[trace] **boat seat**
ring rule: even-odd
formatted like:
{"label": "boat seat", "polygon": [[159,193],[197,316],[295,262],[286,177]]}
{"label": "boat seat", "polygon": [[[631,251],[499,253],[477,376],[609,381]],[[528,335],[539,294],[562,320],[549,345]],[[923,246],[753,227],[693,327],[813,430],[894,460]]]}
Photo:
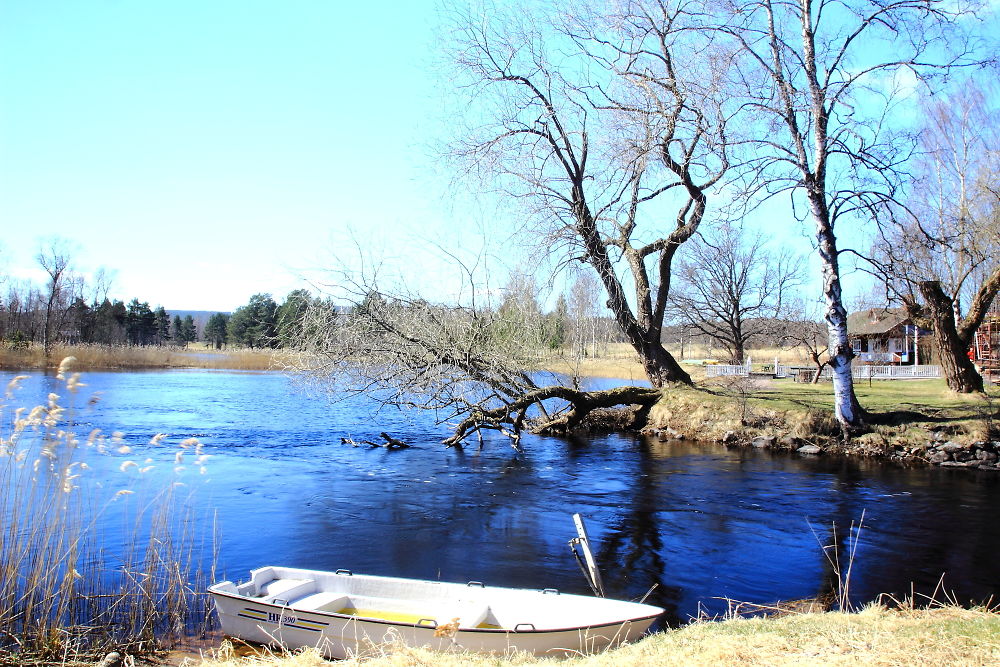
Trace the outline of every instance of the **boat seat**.
{"label": "boat seat", "polygon": [[279,599],[286,601],[301,597],[311,592],[315,591],[316,583],[314,579],[274,579],[261,586],[257,597],[262,598],[266,602],[272,602]]}
{"label": "boat seat", "polygon": [[321,592],[313,592],[290,602],[289,606],[299,609],[313,611],[337,612],[349,605],[350,601],[349,597],[343,593],[337,592]]}

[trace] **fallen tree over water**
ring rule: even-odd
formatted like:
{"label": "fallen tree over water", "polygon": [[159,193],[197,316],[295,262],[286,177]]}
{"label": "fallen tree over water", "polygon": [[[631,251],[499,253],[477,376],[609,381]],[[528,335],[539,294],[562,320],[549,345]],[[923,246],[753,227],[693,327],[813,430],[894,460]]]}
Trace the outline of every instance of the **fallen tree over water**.
{"label": "fallen tree over water", "polygon": [[590,391],[579,388],[579,379],[539,370],[543,348],[538,323],[508,303],[500,307],[441,305],[412,296],[386,293],[372,284],[354,284],[341,296],[354,303],[349,307],[336,307],[330,302],[316,302],[305,312],[297,360],[292,367],[345,396],[362,395],[387,407],[433,411],[438,422],[454,425],[454,433],[443,441],[447,446],[457,446],[470,436],[491,430],[507,434],[518,447],[522,433],[565,433],[580,427],[595,410],[635,405],[649,409],[660,396],[660,390],[636,386]]}
{"label": "fallen tree over water", "polygon": [[584,424],[597,410],[628,405],[640,406],[640,412],[647,412],[659,399],[662,393],[658,389],[634,386],[628,386],[596,391],[584,391],[561,385],[551,385],[531,391],[517,399],[490,409],[474,410],[456,426],[454,435],[445,440],[446,445],[458,444],[469,434],[483,428],[494,428],[509,434],[518,441],[526,412],[533,406],[544,406],[544,402],[551,399],[558,399],[568,403],[565,408],[554,414],[530,420],[529,429],[532,433],[543,434],[568,433]]}

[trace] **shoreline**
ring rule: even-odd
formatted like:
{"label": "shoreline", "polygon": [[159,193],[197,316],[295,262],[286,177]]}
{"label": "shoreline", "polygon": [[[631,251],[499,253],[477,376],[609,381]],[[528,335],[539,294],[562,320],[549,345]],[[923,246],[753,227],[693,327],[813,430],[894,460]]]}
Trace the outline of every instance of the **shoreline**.
{"label": "shoreline", "polygon": [[847,664],[887,664],[917,667],[928,664],[994,665],[1000,658],[1000,615],[995,610],[939,606],[928,609],[917,609],[904,605],[896,610],[873,604],[852,612],[794,612],[762,617],[699,620],[676,629],[652,633],[638,641],[602,653],[564,658],[536,658],[524,655],[502,656],[436,652],[390,644],[374,646],[370,655],[332,663],[323,660],[314,649],[286,657],[266,650],[243,655],[225,644],[208,657],[174,655],[172,660],[160,664],[194,667],[231,667],[255,665],[259,667],[325,667],[334,663],[346,667],[404,667],[423,665],[486,667],[512,667],[518,665],[561,665],[567,667],[617,667],[655,665],[711,666],[723,664],[738,667],[754,665]]}
{"label": "shoreline", "polygon": [[646,422],[638,432],[664,440],[674,439],[710,442],[729,447],[748,447],[798,453],[805,456],[836,455],[910,465],[983,470],[989,475],[1000,471],[1000,421],[992,404],[993,396],[966,396],[950,393],[943,380],[885,380],[859,389],[859,398],[871,404],[869,424],[865,431],[844,440],[833,417],[829,386],[788,384],[772,386],[770,393],[762,391],[757,395],[738,395],[721,384],[670,388],[653,407]]}

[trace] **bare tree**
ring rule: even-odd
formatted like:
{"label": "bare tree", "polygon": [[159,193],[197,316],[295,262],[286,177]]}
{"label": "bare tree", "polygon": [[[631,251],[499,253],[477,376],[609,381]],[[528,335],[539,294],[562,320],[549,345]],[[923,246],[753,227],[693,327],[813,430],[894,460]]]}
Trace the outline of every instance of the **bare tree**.
{"label": "bare tree", "polygon": [[525,357],[535,355],[544,345],[543,317],[538,299],[539,290],[535,278],[527,272],[514,270],[502,291],[503,298],[497,311],[496,335],[508,335],[520,349],[529,348],[523,352]]}
{"label": "bare tree", "polygon": [[947,98],[934,101],[924,107],[926,122],[922,135],[922,156],[918,164],[920,176],[908,201],[908,215],[898,217],[893,224],[884,224],[873,262],[891,293],[903,302],[918,325],[933,330],[938,355],[950,388],[960,393],[983,392],[983,381],[966,352],[1000,289],[1000,190],[995,185],[1000,169],[1000,121],[981,87],[967,82]]}
{"label": "bare tree", "polygon": [[900,180],[912,146],[903,132],[892,130],[893,108],[900,101],[899,84],[909,77],[916,80],[976,62],[967,52],[968,39],[962,39],[958,5],[936,0],[809,0],[724,0],[716,32],[729,37],[739,50],[741,97],[762,115],[753,151],[758,155],[756,183],[765,195],[788,191],[804,217],[812,221],[823,277],[824,315],[829,331],[836,417],[845,433],[862,424],[865,416],[853,389],[846,309],[842,297],[840,254],[836,233],[838,222],[872,220],[896,202]]}
{"label": "bare tree", "polygon": [[60,305],[65,298],[66,285],[70,280],[69,270],[71,259],[71,251],[69,243],[65,239],[53,238],[44,243],[36,256],[36,260],[49,277],[46,287],[46,297],[45,314],[42,340],[45,359],[49,357],[52,340],[53,317],[61,310]]}
{"label": "bare tree", "polygon": [[592,272],[580,272],[570,288],[569,311],[572,322],[572,336],[574,356],[578,358],[590,355],[596,356],[598,352],[597,347],[597,318],[600,301],[600,286]]}
{"label": "bare tree", "polygon": [[775,332],[777,320],[785,317],[788,304],[793,292],[802,282],[802,259],[786,249],[770,252],[761,233],[751,234],[732,224],[724,224],[711,238],[701,235],[684,249],[687,254],[675,272],[675,285],[669,299],[669,311],[673,318],[710,337],[722,345],[735,363],[743,363],[747,348],[757,339]]}
{"label": "bare tree", "polygon": [[493,182],[500,182],[503,193],[526,202],[530,215],[524,231],[536,242],[559,254],[562,261],[581,261],[590,267],[600,280],[618,327],[638,354],[650,382],[657,388],[668,382],[691,382],[690,377],[662,345],[661,336],[673,258],[678,248],[694,234],[705,215],[709,194],[729,167],[726,130],[729,115],[714,87],[728,63],[705,36],[684,29],[696,19],[687,10],[662,3],[619,3],[607,15],[582,9],[569,16],[530,16],[519,6],[520,17],[501,20],[497,11],[486,17],[455,11],[454,50],[461,80],[470,98],[476,124],[452,153]]}
{"label": "bare tree", "polygon": [[818,383],[824,368],[829,364],[828,352],[829,340],[826,327],[819,316],[816,308],[806,307],[802,301],[797,301],[789,306],[789,316],[782,324],[782,331],[780,335],[780,346],[787,348],[803,350],[816,367],[812,379],[813,384]]}

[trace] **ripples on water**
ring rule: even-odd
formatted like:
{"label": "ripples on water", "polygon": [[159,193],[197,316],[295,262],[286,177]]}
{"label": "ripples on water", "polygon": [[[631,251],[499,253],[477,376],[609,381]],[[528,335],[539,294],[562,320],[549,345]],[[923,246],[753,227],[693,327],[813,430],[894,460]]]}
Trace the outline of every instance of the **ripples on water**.
{"label": "ripples on water", "polygon": [[[650,601],[666,607],[675,623],[704,610],[711,614],[726,610],[721,597],[760,603],[814,596],[829,590],[831,574],[818,543],[831,544],[833,523],[843,543],[851,523],[865,514],[850,585],[856,602],[884,593],[933,592],[940,578],[962,600],[983,600],[998,592],[1000,543],[993,518],[1000,499],[1000,478],[984,471],[907,468],[861,461],[742,450],[621,435],[567,438],[525,437],[525,452],[517,455],[503,438],[488,437],[481,451],[474,439],[464,452],[439,445],[448,432],[425,414],[383,411],[375,415],[359,401],[335,403],[300,391],[283,374],[198,371],[84,374],[84,395],[99,392],[100,402],[76,412],[80,431],[122,431],[139,456],[151,436],[162,431],[175,440],[198,436],[212,457],[203,476],[190,466],[179,474],[197,507],[217,509],[221,536],[219,570],[228,578],[245,578],[248,568],[276,563],[322,569],[346,568],[365,573],[589,592],[566,543],[575,536],[571,513],[585,515],[609,595],[634,599],[658,582]],[[390,451],[341,444],[341,437],[378,440],[382,430],[413,444],[412,450]],[[18,396],[17,405],[33,405],[59,386],[54,378],[34,376]],[[94,468],[114,486],[118,460]],[[160,466],[158,481],[167,481],[174,474],[170,466]],[[105,517],[113,531],[115,513]]]}

